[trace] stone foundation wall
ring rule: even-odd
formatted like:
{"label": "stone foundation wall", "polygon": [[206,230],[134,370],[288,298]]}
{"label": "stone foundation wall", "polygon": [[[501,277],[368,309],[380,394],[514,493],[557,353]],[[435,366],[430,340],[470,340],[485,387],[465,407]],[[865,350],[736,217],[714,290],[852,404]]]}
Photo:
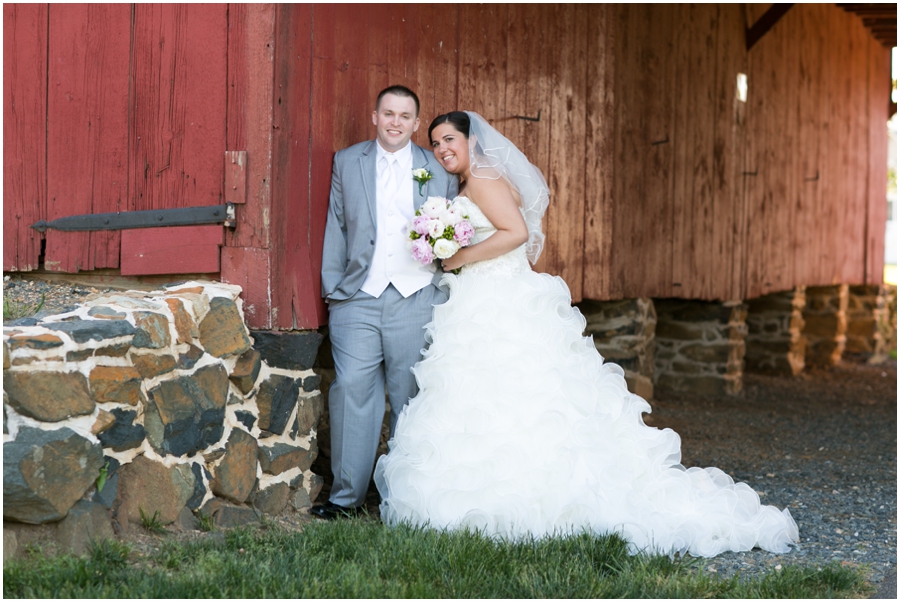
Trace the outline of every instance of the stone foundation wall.
{"label": "stone foundation wall", "polygon": [[745,348],[747,305],[739,301],[730,301],[725,303],[668,299],[657,299],[655,303],[657,316],[656,333],[655,376],[654,384],[660,389],[679,391],[689,391],[707,394],[736,394],[741,390]]}
{"label": "stone foundation wall", "polygon": [[840,361],[846,345],[847,313],[849,294],[848,284],[806,288],[806,303],[803,313],[804,324],[803,335],[808,339],[806,363],[812,365],[836,365]]}
{"label": "stone foundation wall", "polygon": [[653,300],[648,298],[640,298],[601,302],[586,300],[577,306],[587,321],[585,336],[592,336],[596,348],[603,358],[619,365],[624,369],[629,391],[649,400],[653,398],[654,356],[656,345],[655,337],[657,318]]}
{"label": "stone foundation wall", "polygon": [[269,366],[257,350],[243,321],[239,286],[193,282],[148,293],[127,292],[103,296],[67,314],[4,325],[4,550],[12,537],[28,538],[28,526],[39,525],[56,533],[58,543],[72,547],[77,535],[121,533],[141,524],[143,515],[187,527],[197,525],[197,514],[212,516],[218,525],[229,526],[254,520],[260,515],[309,508],[324,482],[309,469],[317,454],[316,425],[324,404],[312,366],[315,349],[305,370]]}
{"label": "stone foundation wall", "polygon": [[758,372],[788,375],[797,375],[804,369],[807,340],[802,333],[804,326],[803,312],[806,302],[805,287],[799,287],[794,290],[774,293],[748,301],[746,352],[745,357],[745,369],[750,372]]}

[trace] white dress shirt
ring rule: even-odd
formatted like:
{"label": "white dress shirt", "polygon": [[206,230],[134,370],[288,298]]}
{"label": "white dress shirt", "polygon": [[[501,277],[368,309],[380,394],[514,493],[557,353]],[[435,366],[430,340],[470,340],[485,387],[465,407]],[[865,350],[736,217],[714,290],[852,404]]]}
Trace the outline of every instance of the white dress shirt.
{"label": "white dress shirt", "polygon": [[[402,149],[390,154],[377,144],[376,164],[377,176],[376,211],[376,234],[373,260],[361,290],[378,298],[390,283],[406,298],[431,283],[435,268],[434,263],[424,266],[414,259],[406,245],[408,238],[408,223],[414,216],[414,182],[412,178],[412,142]],[[382,169],[384,159],[388,161],[387,169]]]}

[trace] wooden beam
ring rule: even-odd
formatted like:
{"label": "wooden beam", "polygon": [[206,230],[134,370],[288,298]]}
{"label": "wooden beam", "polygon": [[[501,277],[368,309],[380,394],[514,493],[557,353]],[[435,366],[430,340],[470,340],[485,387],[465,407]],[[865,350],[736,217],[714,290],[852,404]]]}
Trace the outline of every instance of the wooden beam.
{"label": "wooden beam", "polygon": [[754,25],[746,31],[746,46],[748,51],[784,16],[793,5],[792,2],[787,4],[773,4],[766,13],[762,15]]}

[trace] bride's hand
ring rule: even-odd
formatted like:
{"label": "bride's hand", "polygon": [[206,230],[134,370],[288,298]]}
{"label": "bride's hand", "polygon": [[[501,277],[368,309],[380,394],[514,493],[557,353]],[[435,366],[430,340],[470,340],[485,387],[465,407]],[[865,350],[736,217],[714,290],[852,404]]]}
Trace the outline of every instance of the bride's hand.
{"label": "bride's hand", "polygon": [[461,268],[466,263],[460,257],[460,252],[458,252],[451,257],[441,261],[442,269],[446,272],[450,272],[457,269]]}

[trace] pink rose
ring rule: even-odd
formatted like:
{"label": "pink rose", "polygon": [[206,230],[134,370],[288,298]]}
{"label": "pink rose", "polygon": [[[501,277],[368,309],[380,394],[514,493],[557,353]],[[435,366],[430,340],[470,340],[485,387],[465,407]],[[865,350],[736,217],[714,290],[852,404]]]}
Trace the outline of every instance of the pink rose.
{"label": "pink rose", "polygon": [[417,233],[422,236],[427,235],[429,230],[428,225],[430,218],[424,215],[415,217],[412,224],[412,229]]}
{"label": "pink rose", "polygon": [[469,221],[465,219],[463,219],[454,226],[454,237],[459,244],[463,247],[468,246],[474,234],[474,230]]}
{"label": "pink rose", "polygon": [[427,239],[423,237],[412,242],[412,254],[415,259],[425,266],[434,260],[434,255],[433,250]]}

